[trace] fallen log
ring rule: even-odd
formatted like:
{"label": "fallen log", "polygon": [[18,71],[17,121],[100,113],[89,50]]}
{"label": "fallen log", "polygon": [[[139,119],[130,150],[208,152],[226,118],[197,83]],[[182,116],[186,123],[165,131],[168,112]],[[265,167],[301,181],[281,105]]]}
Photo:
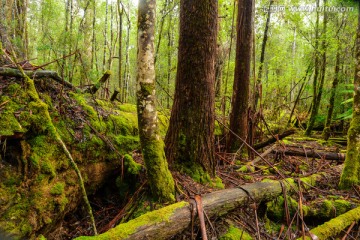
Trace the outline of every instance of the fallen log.
{"label": "fallen log", "polygon": [[[335,218],[334,218],[327,222],[311,230],[310,233],[312,234],[312,238],[310,237],[306,237],[306,239],[330,239],[334,237],[343,232],[344,229],[349,226],[354,222],[358,222],[360,219],[360,207],[351,210]],[[316,236],[318,238],[313,238]],[[298,238],[301,239],[303,238]]]}
{"label": "fallen log", "polygon": [[270,147],[264,152],[259,156],[257,157],[252,161],[247,164],[253,165],[261,160],[269,154],[275,149],[276,149],[277,145],[275,144]]}
{"label": "fallen log", "polygon": [[[53,71],[45,70],[38,70],[34,71],[26,70],[23,72],[29,77],[33,79],[44,78],[50,78],[61,84],[70,88],[74,90],[78,89],[70,83],[66,81],[59,76],[57,72]],[[23,77],[22,73],[17,69],[0,67],[0,76],[17,77]]]}
{"label": "fallen log", "polygon": [[[191,206],[188,202],[178,202],[178,203],[147,213],[126,223],[117,225],[116,227],[104,233],[97,236],[80,236],[74,240],[123,239],[153,239],[155,240],[168,239],[190,226],[192,213]],[[209,218],[216,216],[221,216],[237,208],[247,206],[255,202],[257,204],[262,201],[268,201],[281,195],[283,190],[282,185],[289,192],[293,192],[297,185],[293,179],[287,179],[284,185],[279,181],[259,182],[242,186],[238,188],[227,189],[207,194],[202,196],[203,209]],[[302,179],[308,184],[314,185],[324,178],[320,173],[307,178]],[[333,171],[340,171],[341,167],[336,167]],[[193,209],[196,215],[196,208]]]}
{"label": "fallen log", "polygon": [[278,134],[271,138],[263,142],[255,144],[253,148],[256,150],[260,149],[269,145],[277,141],[278,140],[280,140],[295,133],[295,129],[291,129],[286,131],[281,134]]}
{"label": "fallen log", "polygon": [[326,152],[322,152],[316,151],[312,149],[297,149],[291,148],[293,149],[279,150],[273,150],[273,153],[281,153],[286,155],[295,156],[299,156],[311,158],[323,158],[326,160],[335,160],[341,162],[343,162],[345,159],[345,154],[340,153]]}

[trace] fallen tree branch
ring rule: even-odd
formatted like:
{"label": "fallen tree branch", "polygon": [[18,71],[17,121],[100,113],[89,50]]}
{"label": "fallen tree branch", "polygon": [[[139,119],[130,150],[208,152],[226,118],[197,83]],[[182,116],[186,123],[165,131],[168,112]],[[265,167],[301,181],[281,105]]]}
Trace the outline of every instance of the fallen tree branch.
{"label": "fallen tree branch", "polygon": [[315,151],[312,149],[297,149],[291,148],[293,149],[279,150],[274,150],[271,152],[276,153],[282,153],[286,155],[295,156],[300,156],[314,158],[323,158],[327,160],[334,160],[342,162],[345,160],[345,154],[340,153],[326,152],[321,152]]}
{"label": "fallen tree branch", "polygon": [[[28,71],[24,71],[25,75],[33,79],[44,78],[50,78],[63,85],[72,89],[73,90],[77,90],[77,88],[70,83],[66,81],[59,76],[57,72],[53,71],[45,70],[38,70],[34,71],[26,70]],[[0,67],[0,76],[16,77],[20,77],[22,78],[23,76],[20,70],[11,68],[6,68]]]}
{"label": "fallen tree branch", "polygon": [[277,138],[273,137],[263,142],[256,144],[255,144],[253,148],[256,150],[260,149],[269,145],[277,141],[282,139],[295,133],[295,129],[291,129],[286,131],[281,134],[277,134],[276,137]]}
{"label": "fallen tree branch", "polygon": [[253,165],[261,160],[269,154],[274,151],[277,146],[277,144],[275,144],[273,145],[266,150],[266,151],[261,154],[261,156],[256,157],[254,160],[248,163],[249,164]]}

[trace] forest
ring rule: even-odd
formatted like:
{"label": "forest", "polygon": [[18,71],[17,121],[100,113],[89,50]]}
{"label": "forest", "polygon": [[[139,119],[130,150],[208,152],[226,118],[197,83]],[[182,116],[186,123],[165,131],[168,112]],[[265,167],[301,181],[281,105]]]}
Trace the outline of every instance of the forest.
{"label": "forest", "polygon": [[360,1],[337,0],[64,0],[0,0],[0,240],[25,239],[35,240],[170,239],[268,240],[279,239],[360,239]]}

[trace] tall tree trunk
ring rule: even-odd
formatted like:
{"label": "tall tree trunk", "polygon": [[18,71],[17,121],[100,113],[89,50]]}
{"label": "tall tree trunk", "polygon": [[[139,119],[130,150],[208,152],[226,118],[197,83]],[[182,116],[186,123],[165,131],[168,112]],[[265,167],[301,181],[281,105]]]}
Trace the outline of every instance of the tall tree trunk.
{"label": "tall tree trunk", "polygon": [[95,66],[96,71],[99,72],[97,58],[97,53],[96,44],[97,46],[96,36],[95,31],[96,33],[96,0],[92,0],[93,7],[92,11],[93,11],[92,31],[92,48],[91,63],[91,67],[94,68]]}
{"label": "tall tree trunk", "polygon": [[[249,98],[250,76],[251,62],[253,22],[252,7],[253,9],[253,0],[240,0],[238,4],[237,31],[236,61],[234,80],[232,102],[232,107],[230,115],[230,130],[235,133],[243,139],[247,139],[248,109]],[[236,150],[240,147],[240,142],[234,134],[230,133],[229,132],[227,144],[228,151]]]}
{"label": "tall tree trunk", "polygon": [[257,82],[255,91],[255,95],[254,108],[253,106],[254,112],[256,112],[258,102],[260,99],[260,103],[261,105],[262,91],[262,80],[263,68],[265,59],[266,43],[267,45],[269,27],[271,18],[271,8],[273,4],[274,0],[270,0],[269,4],[268,15],[266,21],[264,32],[263,39],[261,47],[261,51],[259,67],[258,71]]}
{"label": "tall tree trunk", "polygon": [[141,147],[152,193],[156,197],[161,201],[174,201],[174,182],[166,161],[164,150],[164,145],[158,131],[158,123],[156,107],[155,84],[154,48],[154,38],[156,3],[156,0],[140,0],[138,7],[138,67],[137,82],[138,86],[137,97],[138,122]]}
{"label": "tall tree trunk", "polygon": [[358,24],[356,40],[356,60],[354,82],[354,92],[353,111],[353,115],[348,133],[347,152],[343,171],[340,180],[339,188],[351,188],[354,184],[359,184],[360,180],[360,160],[359,155],[360,143],[358,140],[360,137],[360,1],[358,7],[359,8],[358,19]]}
{"label": "tall tree trunk", "polygon": [[[117,7],[119,18],[119,25],[118,40],[119,44],[118,51],[118,57],[119,61],[118,66],[118,82],[119,88],[121,92],[122,93],[122,90],[124,88],[122,78],[122,38],[123,19],[123,12],[124,10],[121,4],[120,0],[118,0],[117,3]],[[123,98],[122,94],[121,95],[120,99],[124,99]]]}
{"label": "tall tree trunk", "polygon": [[335,98],[336,94],[336,90],[339,82],[340,59],[340,52],[341,50],[340,43],[339,43],[336,56],[335,70],[334,73],[334,79],[332,84],[330,100],[329,101],[328,111],[326,120],[323,132],[323,136],[325,140],[328,140],[330,136],[330,126],[331,124],[334,107]]}
{"label": "tall tree trunk", "polygon": [[[310,136],[313,128],[315,124],[316,116],[317,116],[321,100],[326,69],[326,39],[327,17],[327,12],[324,10],[323,30],[324,37],[322,43],[322,56],[319,47],[319,12],[317,11],[316,23],[315,28],[315,69],[313,87],[313,95],[312,108],[307,128],[305,134],[306,136]],[[318,8],[319,4],[319,0],[317,0],[316,5]],[[319,72],[320,70],[320,81],[318,85]],[[326,0],[324,0],[324,8],[326,4]],[[319,59],[321,54],[322,59],[323,60]]]}
{"label": "tall tree trunk", "polygon": [[[257,79],[255,82],[254,97],[253,102],[248,115],[249,120],[248,133],[248,141],[249,145],[253,146],[255,141],[256,129],[258,123],[257,112],[257,107],[259,100],[261,108],[262,90],[262,79],[263,67],[265,59],[265,53],[268,36],[269,27],[271,18],[271,8],[273,4],[274,0],[270,0],[269,4],[268,15],[266,21],[261,49],[260,60]],[[254,159],[254,152],[248,149],[250,159]],[[256,71],[254,68],[254,77],[256,80],[255,71]],[[254,45],[254,56],[255,54],[255,43]],[[254,57],[254,63],[256,60],[255,55]],[[255,42],[255,37],[254,40]],[[255,64],[254,67],[255,69]]]}
{"label": "tall tree trunk", "polygon": [[127,21],[127,26],[126,45],[126,50],[124,76],[124,86],[122,90],[122,102],[127,102],[128,95],[129,91],[129,84],[131,76],[130,75],[130,63],[129,59],[130,59],[129,53],[130,39],[130,33],[131,23],[129,18],[128,15],[130,12],[130,4],[128,1],[127,9],[127,13],[124,9],[124,13],[126,14],[128,22]]}
{"label": "tall tree trunk", "polygon": [[174,100],[169,127],[166,137],[166,153],[170,164],[180,163],[183,164],[189,163],[199,165],[213,177],[215,173],[214,144],[214,104],[215,94],[214,90],[215,76],[215,63],[217,32],[217,0],[182,0],[180,3],[180,32],[177,75]]}
{"label": "tall tree trunk", "polygon": [[[170,108],[170,85],[171,79],[172,73],[171,75],[172,69],[172,54],[174,42],[173,39],[173,33],[172,31],[173,27],[172,23],[173,24],[172,14],[169,14],[168,26],[167,33],[168,41],[167,58],[167,91],[168,93],[166,99],[166,105],[169,110]],[[172,0],[168,0],[168,6],[174,2]]]}

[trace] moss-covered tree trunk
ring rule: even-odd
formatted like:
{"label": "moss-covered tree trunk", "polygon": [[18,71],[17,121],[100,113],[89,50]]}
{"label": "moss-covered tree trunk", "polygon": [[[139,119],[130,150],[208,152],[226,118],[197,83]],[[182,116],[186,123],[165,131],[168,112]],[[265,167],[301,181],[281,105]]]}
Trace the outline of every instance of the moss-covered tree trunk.
{"label": "moss-covered tree trunk", "polygon": [[166,136],[166,153],[170,164],[180,163],[193,165],[194,164],[201,165],[202,168],[211,175],[214,175],[215,170],[214,157],[214,105],[215,93],[214,89],[215,79],[215,63],[217,32],[217,17],[218,1],[214,0],[182,0],[180,3],[180,32],[178,62],[174,102],[172,110],[169,129]]}
{"label": "moss-covered tree trunk", "polygon": [[137,95],[137,103],[138,117],[140,141],[151,189],[154,196],[163,201],[174,201],[174,181],[168,167],[165,155],[163,142],[159,134],[157,113],[155,103],[156,99],[155,92],[155,77],[154,54],[154,36],[156,4],[156,0],[140,0],[138,8],[138,67],[137,82],[138,86]]}
{"label": "moss-covered tree trunk", "polygon": [[323,133],[322,133],[325,140],[328,140],[330,136],[330,127],[332,119],[332,114],[333,116],[335,98],[336,94],[336,90],[339,82],[340,59],[340,51],[341,51],[340,47],[340,43],[338,43],[339,45],[337,50],[335,67],[334,74],[334,79],[332,84],[330,100],[329,101],[328,111],[326,120],[324,128]]}
{"label": "moss-covered tree trunk", "polygon": [[[353,111],[353,115],[349,130],[348,131],[348,135],[347,152],[345,161],[345,165],[340,179],[340,188],[349,188],[353,185],[359,183],[360,157],[359,153],[360,143],[359,141],[360,137],[360,14],[359,12],[358,20],[358,24],[356,40],[356,61],[354,81],[354,92]],[[360,2],[359,4],[359,11],[360,9]]]}
{"label": "moss-covered tree trunk", "polygon": [[[232,101],[232,107],[230,115],[230,129],[243,139],[247,138],[248,111],[250,75],[252,43],[253,21],[253,0],[240,0],[238,4],[237,31],[236,60],[234,81]],[[240,147],[240,142],[234,134],[230,133],[227,143],[228,151],[236,150]]]}

